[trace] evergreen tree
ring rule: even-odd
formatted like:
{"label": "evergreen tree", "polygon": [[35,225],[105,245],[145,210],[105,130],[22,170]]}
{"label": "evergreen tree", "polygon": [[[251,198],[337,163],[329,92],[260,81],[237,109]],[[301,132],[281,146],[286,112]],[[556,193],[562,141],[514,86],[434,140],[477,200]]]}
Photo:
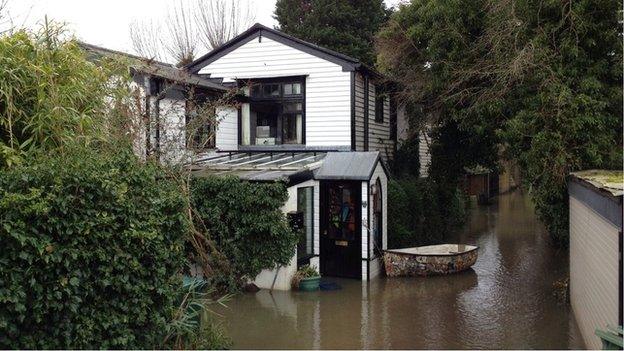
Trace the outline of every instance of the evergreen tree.
{"label": "evergreen tree", "polygon": [[383,0],[277,0],[274,18],[279,22],[280,30],[295,37],[358,59],[365,63],[372,65],[375,61],[374,44],[374,36],[389,15],[389,11],[385,6]]}
{"label": "evergreen tree", "polygon": [[378,35],[379,64],[388,74],[403,84],[405,94],[412,102],[422,104],[430,115],[439,115],[439,123],[453,123],[476,137],[494,135],[508,157],[518,162],[522,171],[523,180],[536,204],[536,211],[556,239],[567,242],[568,214],[566,176],[573,171],[592,168],[622,168],[622,27],[618,22],[618,12],[622,10],[622,3],[610,0],[583,0],[568,2],[553,0],[494,0],[460,1],[414,0],[401,6]]}

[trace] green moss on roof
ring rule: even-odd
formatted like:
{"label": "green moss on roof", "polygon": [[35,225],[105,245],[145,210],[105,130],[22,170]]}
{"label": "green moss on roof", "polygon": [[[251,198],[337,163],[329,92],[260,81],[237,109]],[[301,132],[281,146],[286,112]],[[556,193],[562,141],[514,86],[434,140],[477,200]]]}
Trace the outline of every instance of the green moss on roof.
{"label": "green moss on roof", "polygon": [[622,195],[624,188],[624,172],[620,170],[587,170],[583,171],[575,172],[571,174],[578,178],[586,181],[597,187],[608,191],[617,196]]}

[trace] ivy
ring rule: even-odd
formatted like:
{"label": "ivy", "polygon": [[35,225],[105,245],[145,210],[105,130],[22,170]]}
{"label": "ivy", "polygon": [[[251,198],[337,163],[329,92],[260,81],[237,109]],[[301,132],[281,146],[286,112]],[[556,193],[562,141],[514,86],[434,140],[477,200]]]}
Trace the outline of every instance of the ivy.
{"label": "ivy", "polygon": [[[194,178],[191,184],[191,201],[196,214],[197,220],[202,222],[197,226],[205,228],[221,254],[225,255],[230,263],[235,279],[253,279],[263,269],[269,269],[288,264],[293,255],[297,239],[296,233],[291,230],[281,209],[288,197],[285,183],[253,183],[233,177],[216,177]],[[221,279],[228,278],[222,275]]]}

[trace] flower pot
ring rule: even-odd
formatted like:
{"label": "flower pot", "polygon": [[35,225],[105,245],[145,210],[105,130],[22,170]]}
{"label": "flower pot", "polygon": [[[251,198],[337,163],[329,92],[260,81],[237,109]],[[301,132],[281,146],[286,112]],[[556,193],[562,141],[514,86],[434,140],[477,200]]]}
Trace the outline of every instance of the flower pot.
{"label": "flower pot", "polygon": [[304,291],[314,291],[319,289],[320,278],[322,277],[318,276],[316,277],[304,278],[299,281],[299,290]]}

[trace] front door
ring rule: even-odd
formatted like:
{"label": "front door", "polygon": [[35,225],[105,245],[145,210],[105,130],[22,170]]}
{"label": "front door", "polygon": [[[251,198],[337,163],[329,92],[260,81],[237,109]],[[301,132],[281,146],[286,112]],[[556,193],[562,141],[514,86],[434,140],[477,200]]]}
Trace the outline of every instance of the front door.
{"label": "front door", "polygon": [[322,275],[355,278],[361,278],[361,182],[347,181],[322,181],[321,185],[320,236],[320,269]]}

